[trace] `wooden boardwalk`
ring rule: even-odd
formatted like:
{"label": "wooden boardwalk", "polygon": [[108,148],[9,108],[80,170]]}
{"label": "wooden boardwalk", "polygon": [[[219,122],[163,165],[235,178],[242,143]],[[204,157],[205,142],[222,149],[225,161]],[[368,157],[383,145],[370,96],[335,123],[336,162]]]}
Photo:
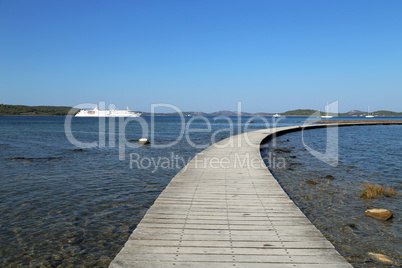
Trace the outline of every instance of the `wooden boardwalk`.
{"label": "wooden boardwalk", "polygon": [[340,126],[355,125],[400,125],[402,124],[402,120],[321,120],[317,121],[309,121],[306,123],[314,123],[339,124]]}
{"label": "wooden boardwalk", "polygon": [[[262,140],[276,130],[264,129],[231,137],[208,148],[199,154],[184,168],[177,174],[148,211],[130,237],[124,247],[111,263],[109,267],[307,267],[326,267],[352,267],[334,248],[306,217],[286,194],[264,164],[260,154],[260,145]],[[277,128],[276,131],[290,131],[298,127]]]}

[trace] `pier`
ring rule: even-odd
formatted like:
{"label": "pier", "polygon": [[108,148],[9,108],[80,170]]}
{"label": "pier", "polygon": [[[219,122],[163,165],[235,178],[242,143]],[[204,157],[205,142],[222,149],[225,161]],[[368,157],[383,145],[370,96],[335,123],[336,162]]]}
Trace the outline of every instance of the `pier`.
{"label": "pier", "polygon": [[339,124],[340,126],[357,125],[400,125],[402,124],[402,120],[321,120],[319,121],[308,121],[308,123],[320,123],[335,124]]}
{"label": "pier", "polygon": [[[233,136],[209,147],[195,157],[176,175],[147,212],[122,249],[111,263],[110,267],[276,267],[353,267],[336,251],[333,246],[307,218],[287,195],[265,165],[260,154],[260,144],[274,134],[301,130],[301,126],[270,129],[264,129]],[[327,125],[311,125],[312,128],[324,127]]]}

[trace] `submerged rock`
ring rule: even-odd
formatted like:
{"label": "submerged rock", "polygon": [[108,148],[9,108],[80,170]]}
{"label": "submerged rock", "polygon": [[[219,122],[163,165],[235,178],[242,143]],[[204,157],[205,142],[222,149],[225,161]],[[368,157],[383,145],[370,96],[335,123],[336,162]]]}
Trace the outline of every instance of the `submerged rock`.
{"label": "submerged rock", "polygon": [[355,223],[348,223],[350,224],[346,224],[346,226],[351,227],[349,228],[356,229],[357,228],[357,224]]}
{"label": "submerged rock", "polygon": [[52,255],[52,259],[57,260],[55,261],[60,261],[64,259],[63,255],[59,253],[55,253]]}
{"label": "submerged rock", "polygon": [[285,153],[289,153],[292,151],[290,150],[285,148],[285,149],[278,148],[273,151],[276,153],[283,153],[281,152]]}
{"label": "submerged rock", "polygon": [[302,166],[302,163],[294,162],[292,163],[290,163],[290,165],[295,166]]}
{"label": "submerged rock", "polygon": [[21,157],[15,157],[10,159],[15,160],[24,160],[29,158]]}
{"label": "submerged rock", "polygon": [[369,252],[368,255],[372,258],[378,261],[388,264],[394,264],[394,263],[391,259],[391,258],[383,254],[381,254]]}
{"label": "submerged rock", "polygon": [[15,157],[13,158],[8,159],[11,160],[21,160],[30,162],[35,161],[49,161],[60,160],[63,158],[59,157],[39,157],[35,158],[25,157]]}
{"label": "submerged rock", "polygon": [[312,185],[316,185],[317,183],[317,182],[310,180],[305,181],[306,183]]}
{"label": "submerged rock", "polygon": [[385,220],[384,221],[389,219],[392,218],[393,214],[393,213],[386,209],[369,209],[365,211],[365,215],[368,216],[381,220]]}

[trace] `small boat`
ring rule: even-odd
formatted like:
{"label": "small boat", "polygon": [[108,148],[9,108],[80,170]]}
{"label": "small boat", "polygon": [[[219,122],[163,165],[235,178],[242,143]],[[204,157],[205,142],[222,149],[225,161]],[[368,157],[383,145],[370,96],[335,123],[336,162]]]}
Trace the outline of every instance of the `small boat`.
{"label": "small boat", "polygon": [[374,115],[369,113],[371,112],[369,111],[370,109],[369,105],[368,107],[368,112],[366,116],[364,117],[369,118],[374,118]]}
{"label": "small boat", "polygon": [[322,115],[321,118],[328,119],[333,118],[333,116],[331,115],[329,115],[329,111],[330,113],[329,108],[328,101],[326,107],[325,105],[326,115]]}
{"label": "small boat", "polygon": [[272,116],[274,117],[279,117],[282,116],[277,113]]}
{"label": "small boat", "polygon": [[75,116],[76,117],[138,117],[142,114],[136,112],[130,111],[128,107],[127,106],[127,110],[117,110],[119,109],[111,110],[99,110],[97,106],[92,110],[85,110],[83,109],[78,112]]}
{"label": "small boat", "polygon": [[328,115],[324,115],[320,117],[326,119],[333,118],[333,116]]}

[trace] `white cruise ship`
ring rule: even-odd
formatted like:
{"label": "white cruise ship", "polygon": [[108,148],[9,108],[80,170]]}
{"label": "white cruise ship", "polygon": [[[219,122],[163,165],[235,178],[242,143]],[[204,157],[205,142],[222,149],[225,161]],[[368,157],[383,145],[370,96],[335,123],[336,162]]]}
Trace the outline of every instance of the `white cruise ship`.
{"label": "white cruise ship", "polygon": [[99,110],[97,106],[92,110],[85,110],[83,109],[78,112],[75,116],[76,117],[138,117],[142,114],[136,112],[130,111],[128,107],[127,106],[127,110],[116,110],[118,109],[112,110]]}

